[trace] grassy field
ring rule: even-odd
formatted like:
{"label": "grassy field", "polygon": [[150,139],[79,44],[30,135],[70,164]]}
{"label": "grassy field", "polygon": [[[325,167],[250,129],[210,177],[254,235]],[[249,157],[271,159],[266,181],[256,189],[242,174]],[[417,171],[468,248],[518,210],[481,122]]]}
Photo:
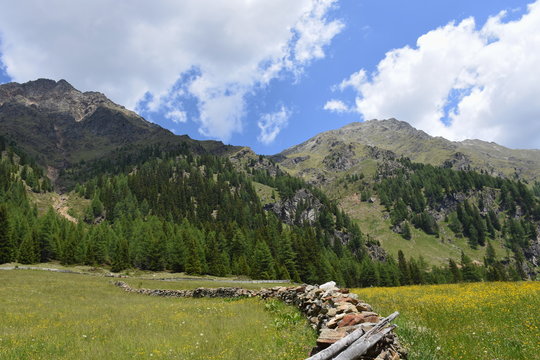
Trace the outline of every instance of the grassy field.
{"label": "grassy field", "polygon": [[[294,308],[282,305],[277,311],[266,311],[264,302],[257,299],[184,299],[151,297],[126,293],[111,285],[109,278],[38,271],[0,271],[0,360],[41,359],[240,359],[304,359],[315,340],[315,334]],[[155,288],[173,287],[180,288],[193,286],[194,282],[190,281],[183,283],[132,279],[129,284]],[[223,287],[223,283],[207,282]],[[291,318],[298,321],[282,321]]]}
{"label": "grassy field", "polygon": [[489,360],[540,359],[540,282],[523,282],[521,283],[486,283],[388,288],[354,289],[354,292],[360,295],[362,299],[373,305],[376,311],[385,315],[397,310],[402,313],[396,322],[399,326],[398,333],[402,341],[410,350],[410,360]]}
{"label": "grassy field", "polygon": [[[412,257],[417,258],[421,255],[429,264],[440,265],[447,265],[449,256],[459,263],[462,250],[473,260],[482,262],[485,255],[485,246],[473,250],[468,244],[466,238],[456,238],[445,222],[441,223],[440,230],[441,234],[439,238],[425,233],[411,226],[412,240],[406,240],[400,235],[391,231],[391,221],[382,217],[385,208],[377,202],[375,203],[360,202],[357,196],[350,195],[342,197],[341,207],[358,223],[362,231],[372,239],[379,241],[385,250],[397,258],[397,252],[401,249],[407,258]],[[507,255],[507,251],[504,247],[502,239],[491,241],[499,258]]]}

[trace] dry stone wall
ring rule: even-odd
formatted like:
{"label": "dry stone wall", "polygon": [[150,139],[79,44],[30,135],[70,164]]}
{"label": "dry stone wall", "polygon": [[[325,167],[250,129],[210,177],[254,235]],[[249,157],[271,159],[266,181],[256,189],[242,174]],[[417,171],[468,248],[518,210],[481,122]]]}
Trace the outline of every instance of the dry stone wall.
{"label": "dry stone wall", "polygon": [[[307,318],[310,324],[318,332],[317,346],[312,350],[312,355],[326,348],[359,328],[366,332],[375,326],[381,319],[380,314],[375,313],[370,305],[359,299],[357,295],[349,292],[349,290],[336,287],[334,282],[327,283],[320,286],[308,285],[285,287],[276,287],[258,290],[253,290],[234,287],[206,288],[199,288],[192,290],[169,290],[133,288],[124,282],[116,281],[115,285],[128,292],[153,296],[174,297],[192,297],[197,298],[206,297],[213,298],[258,297],[265,299],[279,299],[290,305],[297,307]],[[396,335],[391,331],[369,351],[362,359],[390,360],[407,359],[406,351],[400,344]]]}

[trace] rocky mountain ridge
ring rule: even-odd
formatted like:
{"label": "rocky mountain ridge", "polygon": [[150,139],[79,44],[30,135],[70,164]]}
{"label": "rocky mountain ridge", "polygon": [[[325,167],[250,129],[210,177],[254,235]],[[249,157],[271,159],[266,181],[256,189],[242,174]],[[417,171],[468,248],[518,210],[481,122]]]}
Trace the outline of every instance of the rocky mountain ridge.
{"label": "rocky mountain ridge", "polygon": [[39,79],[22,84],[12,82],[0,85],[0,134],[14,141],[41,164],[49,168],[52,174],[82,161],[89,161],[109,156],[120,148],[131,147],[135,148],[158,144],[162,146],[171,145],[186,145],[196,153],[226,153],[237,148],[215,141],[195,141],[186,136],[178,136],[154,123],[149,122],[134,112],[109,100],[104,94],[97,92],[81,92],[64,80],[57,81],[45,79]]}
{"label": "rocky mountain ridge", "polygon": [[82,92],[76,89],[64,79],[57,81],[46,79],[39,79],[21,84],[13,82],[0,86],[0,106],[8,102],[20,104],[29,107],[34,107],[46,113],[68,114],[77,122],[82,121],[93,114],[100,107],[104,107],[121,112],[129,116],[139,118],[151,126],[153,125],[145,120],[134,112],[128,110],[124,107],[113,102],[107,98],[104,94],[97,92]]}
{"label": "rocky mountain ridge", "polygon": [[459,170],[469,168],[484,171],[495,176],[512,177],[530,181],[540,180],[540,150],[522,150],[510,149],[494,143],[477,140],[466,140],[459,142],[450,141],[440,137],[433,137],[405,122],[394,119],[387,119],[352,123],[338,129],[321,133],[298,145],[289,148],[273,157],[284,168],[313,182],[317,182],[334,177],[335,173],[345,171],[354,167],[361,168],[365,160],[379,160],[380,155],[400,157],[405,156],[416,162],[440,166],[452,167]]}

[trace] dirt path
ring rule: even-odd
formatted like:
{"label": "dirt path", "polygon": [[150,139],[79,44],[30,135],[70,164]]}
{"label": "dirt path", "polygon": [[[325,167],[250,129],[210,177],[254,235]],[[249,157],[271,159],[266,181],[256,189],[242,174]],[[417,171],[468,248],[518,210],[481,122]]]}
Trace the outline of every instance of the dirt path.
{"label": "dirt path", "polygon": [[69,207],[67,205],[67,196],[65,195],[60,195],[59,197],[54,200],[53,208],[62,216],[66,218],[68,220],[74,223],[78,223],[77,219],[68,214]]}

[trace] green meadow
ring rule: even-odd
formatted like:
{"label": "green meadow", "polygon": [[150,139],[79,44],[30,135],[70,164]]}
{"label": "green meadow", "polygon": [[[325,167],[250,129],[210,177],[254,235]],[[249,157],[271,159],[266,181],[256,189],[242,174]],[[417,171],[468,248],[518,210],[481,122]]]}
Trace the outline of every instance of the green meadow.
{"label": "green meadow", "polygon": [[[294,308],[283,305],[268,307],[263,300],[255,299],[195,299],[161,298],[127,293],[112,285],[110,278],[27,270],[0,271],[0,360],[46,359],[269,359],[304,359],[315,342],[315,333]],[[198,282],[172,282],[130,279],[130,285],[157,288],[184,288],[202,285],[227,286],[214,281]],[[283,321],[283,319],[297,319],[294,321]]]}
{"label": "green meadow", "polygon": [[485,283],[398,287],[394,288],[370,288],[353,290],[363,299],[374,306],[375,310],[384,315],[398,310],[401,314],[396,321],[399,327],[397,332],[402,342],[410,351],[408,360],[525,360],[540,359],[540,282],[522,282],[514,283],[495,282]]}

